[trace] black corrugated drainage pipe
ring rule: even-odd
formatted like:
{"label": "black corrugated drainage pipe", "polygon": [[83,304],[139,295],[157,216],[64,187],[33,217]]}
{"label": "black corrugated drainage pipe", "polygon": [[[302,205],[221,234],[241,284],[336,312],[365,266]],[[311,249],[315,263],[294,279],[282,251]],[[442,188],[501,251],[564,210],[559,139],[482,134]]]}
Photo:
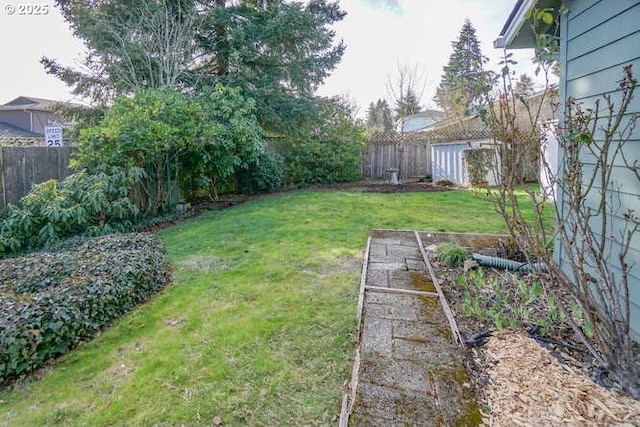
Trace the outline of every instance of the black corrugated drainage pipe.
{"label": "black corrugated drainage pipe", "polygon": [[482,266],[486,266],[518,272],[526,273],[535,272],[547,271],[548,269],[546,265],[542,263],[533,263],[531,264],[508,259],[483,255],[475,253],[473,253],[472,258]]}

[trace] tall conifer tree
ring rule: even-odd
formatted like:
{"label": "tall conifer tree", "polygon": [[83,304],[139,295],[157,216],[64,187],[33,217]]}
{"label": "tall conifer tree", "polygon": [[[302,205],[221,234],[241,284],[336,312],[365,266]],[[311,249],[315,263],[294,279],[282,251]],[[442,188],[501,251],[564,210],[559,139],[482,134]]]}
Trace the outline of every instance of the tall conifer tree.
{"label": "tall conifer tree", "polygon": [[442,77],[434,99],[450,118],[460,118],[475,112],[491,89],[493,78],[492,73],[484,70],[484,65],[488,59],[482,55],[476,32],[470,21],[466,20],[456,41],[452,42],[453,52],[444,68]]}
{"label": "tall conifer tree", "polygon": [[367,127],[373,130],[382,131],[389,131],[393,130],[393,125],[392,114],[389,105],[386,100],[378,99],[375,103],[371,102],[367,111]]}
{"label": "tall conifer tree", "polygon": [[396,119],[400,120],[405,117],[410,115],[415,114],[420,112],[422,108],[419,102],[418,96],[415,91],[410,88],[408,88],[401,99],[397,100],[396,105],[394,111]]}
{"label": "tall conifer tree", "polygon": [[54,0],[76,37],[86,45],[87,52],[82,69],[66,66],[51,58],[41,60],[47,72],[57,77],[72,87],[74,93],[98,103],[108,104],[119,95],[129,95],[141,89],[170,86],[190,93],[220,83],[232,87],[241,87],[244,96],[256,100],[256,116],[265,127],[282,132],[294,131],[305,120],[317,119],[320,104],[328,102],[315,96],[315,91],[340,61],[345,48],[342,42],[336,40],[331,25],[342,20],[345,15],[337,1],[325,0],[291,1],[271,0]]}

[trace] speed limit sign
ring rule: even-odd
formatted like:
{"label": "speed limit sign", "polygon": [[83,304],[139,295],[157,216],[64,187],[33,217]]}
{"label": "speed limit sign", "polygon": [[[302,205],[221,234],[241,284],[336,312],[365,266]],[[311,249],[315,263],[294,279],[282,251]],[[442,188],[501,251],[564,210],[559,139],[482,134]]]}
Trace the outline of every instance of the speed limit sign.
{"label": "speed limit sign", "polygon": [[45,146],[50,147],[59,147],[63,146],[62,131],[62,127],[58,126],[49,126],[45,128],[44,136],[45,142]]}

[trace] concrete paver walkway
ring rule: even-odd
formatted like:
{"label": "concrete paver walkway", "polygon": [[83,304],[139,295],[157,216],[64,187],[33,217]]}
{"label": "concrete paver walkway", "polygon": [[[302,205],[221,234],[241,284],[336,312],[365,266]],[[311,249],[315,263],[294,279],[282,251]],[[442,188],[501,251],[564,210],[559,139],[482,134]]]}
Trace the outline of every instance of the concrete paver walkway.
{"label": "concrete paver walkway", "polygon": [[[349,426],[436,426],[477,425],[481,420],[462,360],[463,354],[453,337],[452,330],[423,258],[416,233],[399,231],[374,231],[370,239],[364,267],[359,306],[359,349],[351,386]],[[340,423],[347,425],[343,416]]]}

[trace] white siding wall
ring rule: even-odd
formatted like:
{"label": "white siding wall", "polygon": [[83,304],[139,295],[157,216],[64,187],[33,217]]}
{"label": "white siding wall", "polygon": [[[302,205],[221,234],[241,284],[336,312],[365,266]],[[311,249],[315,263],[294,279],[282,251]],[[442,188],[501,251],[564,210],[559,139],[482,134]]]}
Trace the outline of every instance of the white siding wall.
{"label": "white siding wall", "polygon": [[[471,148],[493,148],[494,144],[493,140],[477,140],[475,141],[462,141],[437,144],[432,144],[431,148],[432,170],[432,178],[433,182],[444,179],[461,186],[469,186],[469,178],[464,159],[464,150]],[[490,170],[486,176],[487,183],[492,186],[497,185],[496,180],[496,174]]]}
{"label": "white siding wall", "polygon": [[[596,99],[601,99],[603,94],[611,95],[614,100],[620,100],[620,89],[617,82],[622,78],[624,66],[631,65],[636,78],[640,78],[640,0],[571,0],[568,4],[569,12],[563,21],[561,38],[563,42],[561,49],[561,99],[572,97],[583,104],[583,108],[594,108]],[[640,189],[637,180],[632,172],[622,166],[622,160],[618,159],[613,165],[615,183],[611,191],[618,209],[613,218],[615,225],[614,229],[621,230],[624,224],[622,214],[628,209],[634,209],[636,214],[640,216]],[[640,235],[636,235],[629,256],[630,265],[635,262],[631,279],[631,320],[634,338],[640,340]],[[625,148],[625,156],[632,162],[640,157],[640,125],[635,130]],[[640,111],[640,93],[636,93],[627,116]],[[593,159],[586,155],[583,159],[586,171],[593,170],[594,165]],[[566,258],[556,245],[557,261],[563,266],[567,266]],[[611,261],[615,266],[617,259],[615,244],[612,248]]]}

